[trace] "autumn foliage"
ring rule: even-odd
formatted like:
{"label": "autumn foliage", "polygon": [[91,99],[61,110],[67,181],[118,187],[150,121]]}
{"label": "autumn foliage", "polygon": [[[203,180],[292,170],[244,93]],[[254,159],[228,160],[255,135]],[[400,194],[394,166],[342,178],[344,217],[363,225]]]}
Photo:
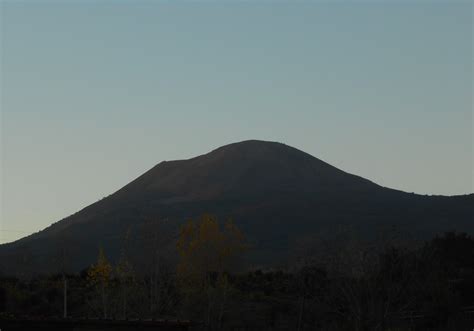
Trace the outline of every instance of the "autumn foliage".
{"label": "autumn foliage", "polygon": [[204,325],[206,330],[221,330],[223,323],[223,315],[229,303],[229,296],[234,290],[229,281],[228,275],[237,265],[242,254],[246,248],[244,237],[240,231],[230,219],[221,228],[216,217],[209,215],[204,215],[195,222],[191,220],[182,227],[177,244],[180,259],[177,269],[177,276],[184,299],[184,307],[203,307],[199,314],[204,317]]}
{"label": "autumn foliage", "polygon": [[225,272],[230,272],[235,267],[246,248],[244,237],[241,232],[231,220],[228,220],[222,228],[219,225],[217,218],[211,215],[206,214],[196,221],[190,220],[181,228],[180,235],[177,243],[177,247],[180,258],[178,266],[178,276],[185,278],[201,279],[210,273],[221,274]]}
{"label": "autumn foliage", "polygon": [[87,278],[89,285],[97,291],[101,299],[102,303],[102,309],[103,317],[107,319],[107,300],[108,296],[107,289],[109,285],[112,274],[112,266],[108,261],[102,248],[100,248],[97,263],[91,266],[87,272]]}

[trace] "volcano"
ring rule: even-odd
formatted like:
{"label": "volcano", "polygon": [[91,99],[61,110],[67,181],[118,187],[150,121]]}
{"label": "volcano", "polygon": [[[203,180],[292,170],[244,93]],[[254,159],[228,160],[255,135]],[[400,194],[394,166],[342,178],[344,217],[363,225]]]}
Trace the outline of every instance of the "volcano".
{"label": "volcano", "polygon": [[99,247],[103,248],[111,260],[116,260],[125,247],[144,259],[152,247],[173,259],[175,241],[180,227],[186,220],[196,218],[205,213],[215,214],[221,221],[231,217],[245,235],[251,246],[248,253],[250,264],[257,266],[273,266],[291,258],[298,246],[319,236],[329,237],[341,228],[349,229],[360,238],[371,240],[388,229],[395,230],[403,238],[427,239],[445,231],[474,232],[474,194],[458,196],[429,196],[403,192],[380,186],[368,180],[340,170],[304,152],[281,143],[251,140],[224,146],[204,155],[186,160],[162,162],[116,192],[39,232],[11,243],[0,245],[0,272],[4,274],[24,274],[54,272],[64,266],[64,257],[67,251],[68,268],[72,271],[79,271],[94,262]]}

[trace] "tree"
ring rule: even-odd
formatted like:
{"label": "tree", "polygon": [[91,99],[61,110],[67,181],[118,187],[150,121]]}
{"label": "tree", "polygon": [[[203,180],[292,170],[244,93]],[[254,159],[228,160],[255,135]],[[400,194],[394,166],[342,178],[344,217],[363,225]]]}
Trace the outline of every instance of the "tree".
{"label": "tree", "polygon": [[116,267],[116,271],[117,279],[119,283],[121,289],[122,313],[122,318],[125,319],[127,318],[128,294],[129,288],[133,281],[134,275],[134,271],[132,265],[129,260],[128,255],[128,243],[130,235],[130,228],[126,233],[124,239],[123,246],[122,246],[120,259]]}
{"label": "tree", "polygon": [[141,224],[139,230],[140,234],[140,245],[143,247],[146,254],[141,253],[136,262],[137,266],[137,270],[142,270],[146,276],[142,278],[142,284],[147,296],[148,305],[143,305],[142,310],[153,317],[160,317],[172,313],[177,301],[175,275],[176,269],[174,264],[170,260],[175,248],[176,240],[174,229],[167,219],[152,218]]}
{"label": "tree", "polygon": [[112,267],[108,261],[106,257],[102,248],[100,248],[97,263],[89,268],[87,275],[88,283],[93,287],[98,290],[101,299],[102,305],[103,318],[106,319],[107,317],[107,288],[109,285],[112,271]]}
{"label": "tree", "polygon": [[58,265],[58,270],[62,277],[63,297],[63,318],[67,318],[68,316],[68,269],[70,269],[70,258],[71,254],[70,249],[72,237],[71,237],[69,232],[65,232],[61,237],[57,243],[57,254],[56,261]]}
{"label": "tree", "polygon": [[208,329],[212,328],[211,318],[215,316],[216,329],[221,327],[225,304],[227,300],[230,287],[226,274],[234,269],[246,247],[244,236],[232,221],[228,220],[222,230],[220,227],[217,218],[211,215],[205,214],[195,222],[191,220],[184,225],[181,229],[177,245],[180,260],[177,268],[179,282],[189,298],[194,294],[198,297],[207,297],[206,325]]}

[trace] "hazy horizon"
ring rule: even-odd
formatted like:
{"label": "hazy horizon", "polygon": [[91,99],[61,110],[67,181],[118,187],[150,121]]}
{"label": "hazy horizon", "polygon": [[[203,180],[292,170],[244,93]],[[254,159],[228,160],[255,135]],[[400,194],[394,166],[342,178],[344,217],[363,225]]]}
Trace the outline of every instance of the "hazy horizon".
{"label": "hazy horizon", "polygon": [[473,2],[362,3],[358,2],[319,3],[227,3],[109,2],[25,2],[3,1],[0,5],[1,68],[0,97],[1,144],[0,243],[12,241],[43,228],[112,193],[163,160],[184,159],[203,154],[225,144],[251,139],[278,141],[304,151],[338,168],[391,188],[422,194],[453,195],[473,193],[474,175],[472,88]]}

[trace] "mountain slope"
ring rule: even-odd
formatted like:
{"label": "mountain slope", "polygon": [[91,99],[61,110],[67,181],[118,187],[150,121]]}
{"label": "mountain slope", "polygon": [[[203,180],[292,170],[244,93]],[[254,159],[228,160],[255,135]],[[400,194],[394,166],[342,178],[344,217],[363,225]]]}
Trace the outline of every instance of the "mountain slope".
{"label": "mountain slope", "polygon": [[123,245],[125,233],[130,233],[132,243],[127,244],[138,256],[158,242],[163,254],[173,255],[174,242],[179,226],[187,219],[208,212],[224,218],[231,216],[247,236],[253,247],[249,258],[254,264],[273,265],[287,258],[302,239],[333,231],[338,227],[349,227],[365,238],[370,238],[387,229],[395,227],[405,235],[423,238],[443,231],[452,230],[473,232],[474,195],[453,197],[421,196],[384,188],[360,177],[346,173],[304,152],[280,143],[251,140],[224,146],[204,155],[187,160],[162,162],[112,195],[49,227],[38,233],[15,242],[0,246],[0,272],[9,273],[44,271],[50,272],[58,269],[60,252],[68,250],[70,269],[79,270],[93,262],[99,246],[103,246],[112,259],[116,259]]}

